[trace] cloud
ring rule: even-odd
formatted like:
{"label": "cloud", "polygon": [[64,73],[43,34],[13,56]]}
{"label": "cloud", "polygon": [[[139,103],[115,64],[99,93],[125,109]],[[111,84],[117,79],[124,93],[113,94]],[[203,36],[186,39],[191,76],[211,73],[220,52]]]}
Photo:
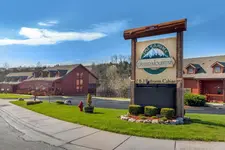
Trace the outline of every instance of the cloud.
{"label": "cloud", "polygon": [[0,39],[0,45],[13,45],[17,44],[28,45],[46,45],[55,44],[60,42],[69,41],[90,41],[102,38],[106,36],[106,34],[98,32],[62,32],[44,29],[34,28],[22,27],[19,32],[19,35],[23,36],[27,39],[10,39],[6,38],[4,39]]}
{"label": "cloud", "polygon": [[40,26],[43,26],[48,27],[53,26],[59,23],[58,22],[57,20],[52,20],[50,21],[42,22],[38,22],[39,27]]}
{"label": "cloud", "polygon": [[126,20],[120,20],[122,21],[117,21],[105,23],[95,24],[93,26],[93,31],[100,32],[108,34],[117,32],[122,31],[128,27],[128,21]]}
{"label": "cloud", "polygon": [[[96,24],[92,25],[91,29],[88,30],[84,30],[80,32],[64,32],[46,29],[41,28],[37,28],[21,27],[18,34],[24,37],[23,39],[19,38],[20,39],[0,38],[0,46],[3,45],[49,45],[67,41],[91,41],[105,37],[113,33],[119,32],[125,29],[128,25],[128,21],[124,20],[121,21],[117,21],[105,23]],[[54,25],[58,23],[59,22],[55,20],[51,20],[53,21],[41,22],[37,23],[42,26],[50,26]]]}

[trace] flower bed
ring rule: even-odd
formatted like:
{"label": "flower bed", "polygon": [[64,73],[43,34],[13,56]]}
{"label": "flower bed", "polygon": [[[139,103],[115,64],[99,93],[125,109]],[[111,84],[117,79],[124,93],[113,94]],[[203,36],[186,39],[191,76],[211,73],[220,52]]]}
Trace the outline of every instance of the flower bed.
{"label": "flower bed", "polygon": [[142,115],[137,116],[128,114],[124,115],[121,115],[120,118],[122,120],[128,121],[129,122],[144,123],[161,124],[174,125],[178,125],[187,124],[191,122],[190,118],[188,117],[183,117],[185,118],[180,117],[176,118],[168,119],[164,117],[159,116],[161,115],[155,116],[150,117]]}

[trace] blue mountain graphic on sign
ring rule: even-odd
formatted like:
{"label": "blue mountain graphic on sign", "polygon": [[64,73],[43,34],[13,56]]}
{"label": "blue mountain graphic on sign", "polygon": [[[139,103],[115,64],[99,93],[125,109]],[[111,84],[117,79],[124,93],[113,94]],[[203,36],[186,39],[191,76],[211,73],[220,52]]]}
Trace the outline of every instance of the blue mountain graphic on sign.
{"label": "blue mountain graphic on sign", "polygon": [[146,53],[142,59],[146,59],[157,58],[167,58],[168,56],[163,53],[164,52],[159,49],[151,49],[147,54]]}

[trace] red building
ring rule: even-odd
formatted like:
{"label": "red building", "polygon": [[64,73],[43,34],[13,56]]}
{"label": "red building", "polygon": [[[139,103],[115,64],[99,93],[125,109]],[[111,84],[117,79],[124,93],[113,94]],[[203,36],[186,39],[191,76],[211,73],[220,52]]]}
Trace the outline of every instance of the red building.
{"label": "red building", "polygon": [[221,101],[225,102],[225,56],[214,56],[210,57],[204,57],[194,58],[184,59],[184,76],[183,74],[184,80],[184,88],[188,88],[193,93],[206,95],[208,100],[211,101]]}
{"label": "red building", "polygon": [[16,72],[14,73],[10,73],[7,75],[6,76],[3,82],[0,82],[0,88],[1,92],[4,92],[15,93],[17,90],[18,85],[23,82],[23,81],[32,77],[33,76],[33,72]]}
{"label": "red building", "polygon": [[22,94],[22,93],[26,94],[33,90],[38,91],[41,95],[47,94],[51,92],[52,95],[66,95],[70,96],[75,95],[85,95],[88,93],[96,94],[96,85],[97,77],[93,74],[94,73],[82,65],[81,64],[77,64],[75,65],[58,65],[53,67],[49,67],[41,71],[35,72],[33,72],[31,77],[27,78],[21,82],[17,84],[17,85],[12,92],[14,92]]}

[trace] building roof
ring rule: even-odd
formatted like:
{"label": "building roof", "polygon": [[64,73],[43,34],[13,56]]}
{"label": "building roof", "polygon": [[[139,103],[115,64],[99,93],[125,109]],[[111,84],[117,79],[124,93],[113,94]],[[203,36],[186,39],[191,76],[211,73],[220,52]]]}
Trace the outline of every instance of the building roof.
{"label": "building roof", "polygon": [[0,82],[0,84],[11,85],[16,85],[22,82],[16,81],[18,82],[7,82],[3,81],[5,82]]}
{"label": "building roof", "polygon": [[212,79],[214,78],[221,79],[225,78],[225,73],[213,73],[212,66],[215,62],[220,62],[221,64],[225,64],[225,55],[220,55],[222,56],[216,56],[204,57],[190,58],[184,59],[184,65],[183,63],[184,69],[190,64],[191,64],[197,68],[197,72],[194,74],[188,74],[186,73],[182,76],[185,78],[205,79]]}
{"label": "building roof", "polygon": [[54,81],[59,79],[62,77],[40,77],[38,78],[32,78],[25,80],[24,81],[24,82],[29,81]]}
{"label": "building roof", "polygon": [[64,77],[66,75],[79,66],[81,66],[88,71],[91,75],[97,79],[96,75],[90,70],[81,64],[75,64],[71,65],[57,65],[52,67],[48,67],[43,70],[45,72],[54,72],[59,71],[61,76],[59,77],[45,77],[31,78],[24,81],[35,81],[39,80],[40,82],[40,80],[49,81],[54,81]]}
{"label": "building roof", "polygon": [[15,73],[10,73],[5,76],[8,77],[19,77],[24,76],[29,77],[33,76],[33,72],[13,72]]}
{"label": "building roof", "polygon": [[72,65],[57,65],[52,67],[48,67],[43,70],[44,71],[54,71],[67,70],[67,73],[65,74],[67,74],[81,64],[74,64]]}

